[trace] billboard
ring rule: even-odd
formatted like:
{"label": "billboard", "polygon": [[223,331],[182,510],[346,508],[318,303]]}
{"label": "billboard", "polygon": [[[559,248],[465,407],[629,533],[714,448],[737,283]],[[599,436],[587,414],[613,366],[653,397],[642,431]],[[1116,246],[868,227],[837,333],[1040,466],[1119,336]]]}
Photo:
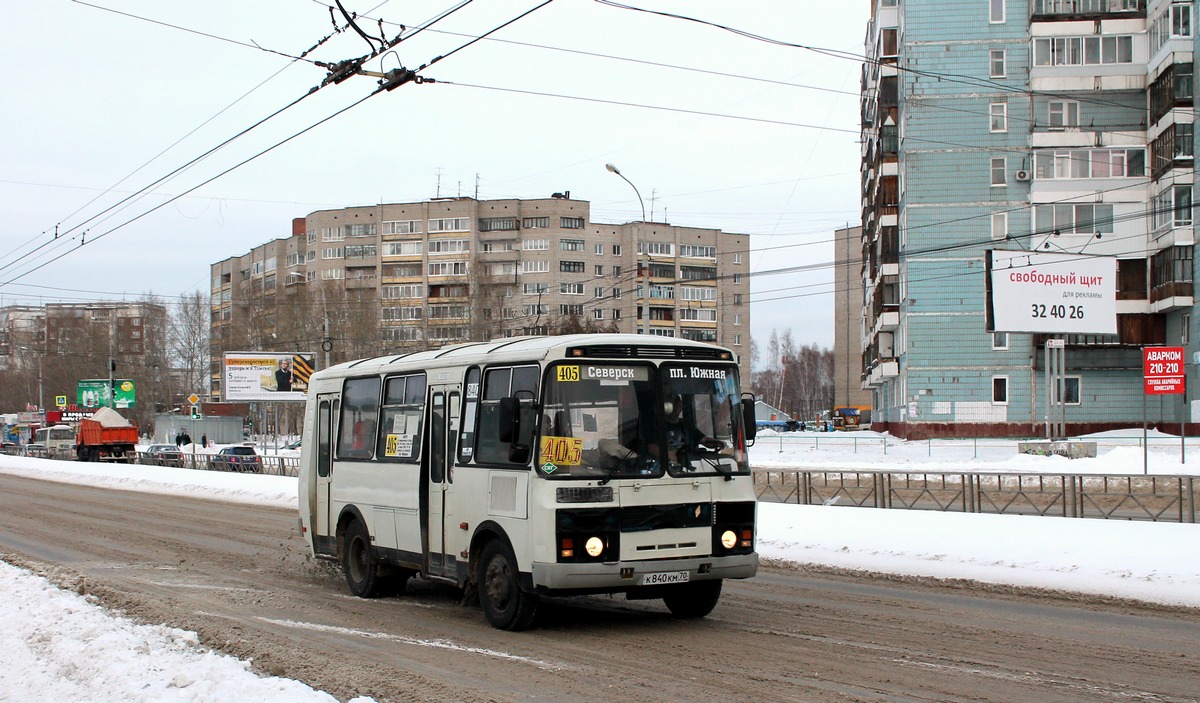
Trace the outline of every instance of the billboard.
{"label": "billboard", "polygon": [[308,381],[316,366],[316,355],[311,353],[247,352],[225,352],[224,357],[224,401],[304,401],[307,393]]}
{"label": "billboard", "polygon": [[[103,407],[109,407],[109,379],[88,379],[77,381],[77,407],[93,410]],[[127,379],[116,379],[112,382],[115,387],[115,401],[112,407],[125,409],[135,407],[136,395],[134,381]]]}
{"label": "billboard", "polygon": [[987,331],[1057,334],[1117,334],[1116,291],[1117,282],[1116,259],[1112,257],[1016,250],[989,250],[987,260]]}

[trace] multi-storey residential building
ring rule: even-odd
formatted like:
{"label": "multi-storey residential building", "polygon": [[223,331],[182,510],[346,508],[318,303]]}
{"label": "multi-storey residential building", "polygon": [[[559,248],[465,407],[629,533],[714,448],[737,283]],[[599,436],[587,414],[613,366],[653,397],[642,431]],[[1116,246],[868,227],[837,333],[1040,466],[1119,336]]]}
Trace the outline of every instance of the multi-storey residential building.
{"label": "multi-storey residential building", "polygon": [[[749,378],[750,345],[748,235],[652,222],[634,222],[615,225],[590,222],[590,203],[559,194],[552,198],[529,200],[484,200],[453,198],[318,211],[294,222],[292,236],[263,244],[247,254],[212,264],[213,395],[218,398],[222,352],[245,347],[280,350],[324,348],[323,364],[402,349],[508,336],[585,330],[634,332],[707,341],[730,347],[741,354],[744,378]],[[293,315],[301,298],[309,302],[304,315]]]}
{"label": "multi-storey residential building", "polygon": [[835,285],[834,290],[834,321],[833,408],[871,406],[872,394],[861,382],[861,331],[860,319],[863,297],[861,227],[847,227],[834,232]]}
{"label": "multi-storey residential building", "polygon": [[168,314],[164,306],[149,302],[122,302],[49,303],[42,307],[12,306],[0,308],[0,370],[8,373],[0,391],[0,403],[10,407],[32,406],[41,408],[61,395],[74,405],[77,381],[114,376],[135,381],[137,407],[125,412],[131,419],[143,423],[170,403],[169,363],[166,348]]}
{"label": "multi-storey residential building", "polygon": [[[1039,435],[1045,423],[1049,396],[1063,405],[1069,434],[1141,423],[1143,401],[1141,346],[1180,345],[1196,350],[1189,327],[1193,305],[1194,3],[1151,0],[993,0],[953,4],[931,0],[875,0],[868,30],[862,86],[862,229],[864,297],[861,336],[863,384],[873,390],[874,425],[908,437],[956,435]],[[989,332],[985,312],[985,252],[989,249],[1049,250],[1116,257],[1117,335],[1062,335]],[[1060,387],[1046,394],[1044,348],[1051,337],[1064,340],[1066,372]],[[1183,407],[1176,397],[1154,399],[1152,421],[1180,422]]]}

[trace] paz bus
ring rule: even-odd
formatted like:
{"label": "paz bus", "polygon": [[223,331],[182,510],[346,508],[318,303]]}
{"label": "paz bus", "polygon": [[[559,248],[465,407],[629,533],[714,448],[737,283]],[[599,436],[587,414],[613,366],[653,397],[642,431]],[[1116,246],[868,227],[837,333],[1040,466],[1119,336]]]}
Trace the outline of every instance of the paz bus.
{"label": "paz bus", "polygon": [[753,396],[739,392],[737,359],[729,349],[680,339],[610,334],[511,338],[348,362],[314,373],[308,390],[299,476],[300,530],[315,557],[340,562],[351,594],[367,598],[400,591],[412,575],[462,588],[467,599],[477,599],[490,625],[509,631],[530,627],[542,597],[616,593],[632,599],[659,599],[676,617],[703,618],[718,604],[723,580],[753,577],[757,571],[755,498],[747,452],[755,433]]}
{"label": "paz bus", "polygon": [[40,428],[35,431],[35,442],[42,444],[45,448],[46,457],[58,459],[75,458],[76,431],[70,425],[58,424]]}

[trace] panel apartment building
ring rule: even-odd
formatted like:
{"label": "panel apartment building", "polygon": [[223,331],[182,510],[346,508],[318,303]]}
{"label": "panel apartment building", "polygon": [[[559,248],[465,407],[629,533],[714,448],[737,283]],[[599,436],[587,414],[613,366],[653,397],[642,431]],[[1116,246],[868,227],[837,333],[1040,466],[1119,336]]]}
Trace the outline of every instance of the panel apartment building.
{"label": "panel apartment building", "polygon": [[[590,222],[590,204],[564,194],[544,199],[477,200],[471,197],[321,210],[293,222],[292,235],[259,245],[247,254],[212,264],[212,391],[219,399],[222,352],[231,350],[324,351],[319,363],[338,363],[352,358],[471,340],[575,330],[641,333],[711,342],[732,348],[741,358],[743,378],[749,380],[750,347],[748,235],[650,222],[599,224]],[[302,316],[292,316],[297,298],[309,301]]]}
{"label": "panel apartment building", "polygon": [[[1047,399],[1064,404],[1067,435],[1141,424],[1143,397],[1141,347],[1152,345],[1185,346],[1188,360],[1198,348],[1190,329],[1194,299],[1194,2],[1131,0],[982,0],[967,3],[932,0],[875,0],[868,28],[861,94],[862,146],[861,174],[864,301],[861,320],[862,382],[873,392],[874,426],[910,438],[941,436],[1040,436],[1046,421]],[[1117,257],[1117,335],[989,333],[985,318],[985,253],[987,249],[1053,251]],[[1149,421],[1177,424],[1186,414],[1179,395],[1151,398]],[[1053,385],[1045,380],[1044,351],[1050,337],[1065,345],[1065,379]]]}

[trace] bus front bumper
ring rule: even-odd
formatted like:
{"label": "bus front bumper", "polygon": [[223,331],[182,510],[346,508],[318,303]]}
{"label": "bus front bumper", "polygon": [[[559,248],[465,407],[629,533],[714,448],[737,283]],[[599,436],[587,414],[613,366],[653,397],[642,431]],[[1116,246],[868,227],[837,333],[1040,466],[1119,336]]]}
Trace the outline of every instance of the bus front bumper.
{"label": "bus front bumper", "polygon": [[756,574],[759,560],[758,553],[743,555],[648,561],[627,561],[607,563],[556,563],[534,562],[532,566],[532,584],[536,590],[550,594],[554,592],[601,591],[619,592],[644,587],[705,580],[750,578]]}

